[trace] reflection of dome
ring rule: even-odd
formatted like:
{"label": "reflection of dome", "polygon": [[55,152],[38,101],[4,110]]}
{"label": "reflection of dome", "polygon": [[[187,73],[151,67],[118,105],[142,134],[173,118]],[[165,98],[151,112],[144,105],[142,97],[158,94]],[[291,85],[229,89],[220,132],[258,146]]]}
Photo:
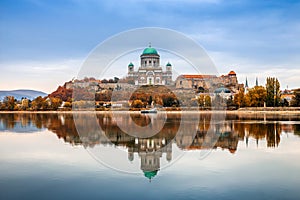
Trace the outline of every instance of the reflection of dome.
{"label": "reflection of dome", "polygon": [[150,46],[148,48],[144,49],[143,54],[141,55],[149,54],[153,54],[158,55],[158,54],[157,50],[153,48]]}
{"label": "reflection of dome", "polygon": [[236,149],[229,149],[230,153],[234,154],[236,151]]}
{"label": "reflection of dome", "polygon": [[169,62],[165,65],[168,67],[172,66]]}
{"label": "reflection of dome", "polygon": [[150,179],[154,178],[157,174],[157,170],[153,171],[144,171],[144,176],[148,178],[149,179]]}
{"label": "reflection of dome", "polygon": [[232,92],[228,89],[224,87],[219,87],[221,88],[217,88],[214,92],[215,93],[223,93],[221,92],[226,93],[230,93]]}

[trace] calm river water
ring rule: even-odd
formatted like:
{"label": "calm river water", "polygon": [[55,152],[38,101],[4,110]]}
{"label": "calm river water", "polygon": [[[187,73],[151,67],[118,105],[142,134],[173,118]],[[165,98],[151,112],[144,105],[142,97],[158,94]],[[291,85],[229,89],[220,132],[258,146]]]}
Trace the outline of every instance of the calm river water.
{"label": "calm river water", "polygon": [[85,113],[69,114],[64,113],[54,114],[35,114],[31,113],[19,114],[2,114],[0,116],[0,199],[136,199],[300,199],[300,115],[277,115],[255,114],[242,115],[228,114],[189,114],[185,113],[169,114],[164,113],[152,114],[126,114],[122,113],[110,114],[89,114]]}

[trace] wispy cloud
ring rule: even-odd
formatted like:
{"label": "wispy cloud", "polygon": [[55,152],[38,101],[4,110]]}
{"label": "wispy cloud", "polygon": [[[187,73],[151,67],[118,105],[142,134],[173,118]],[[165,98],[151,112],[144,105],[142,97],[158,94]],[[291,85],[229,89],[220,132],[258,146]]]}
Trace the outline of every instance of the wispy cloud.
{"label": "wispy cloud", "polygon": [[71,80],[72,78],[77,76],[79,69],[81,65],[82,61],[81,59],[69,59],[71,60],[50,61],[34,62],[30,61],[14,62],[1,63],[0,66],[1,71],[0,78],[0,90],[15,89],[30,88],[34,89],[41,90],[48,93],[53,91],[60,85],[67,81]]}

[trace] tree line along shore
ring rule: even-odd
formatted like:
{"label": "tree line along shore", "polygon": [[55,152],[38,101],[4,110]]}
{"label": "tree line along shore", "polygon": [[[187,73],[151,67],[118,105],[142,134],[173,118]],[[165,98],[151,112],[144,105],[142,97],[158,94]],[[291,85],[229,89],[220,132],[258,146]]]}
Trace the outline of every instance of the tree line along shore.
{"label": "tree line along shore", "polygon": [[[150,108],[155,107],[159,110],[172,111],[207,111],[226,110],[249,111],[279,111],[299,111],[300,103],[300,88],[292,91],[280,90],[280,85],[277,78],[267,78],[265,86],[255,86],[251,88],[242,87],[234,94],[226,94],[222,91],[217,93],[210,93],[196,90],[196,88],[188,90],[156,85],[146,85],[136,88],[132,86],[126,87],[123,84],[113,83],[102,84],[103,88],[98,86],[97,90],[87,87],[67,87],[68,82],[63,85],[58,87],[57,90],[44,97],[40,96],[32,100],[25,98],[17,99],[13,96],[6,96],[0,103],[0,111],[60,111],[83,110],[90,110],[103,111],[118,110],[123,111],[127,110],[132,111],[137,111]],[[95,79],[84,79],[88,82]]]}

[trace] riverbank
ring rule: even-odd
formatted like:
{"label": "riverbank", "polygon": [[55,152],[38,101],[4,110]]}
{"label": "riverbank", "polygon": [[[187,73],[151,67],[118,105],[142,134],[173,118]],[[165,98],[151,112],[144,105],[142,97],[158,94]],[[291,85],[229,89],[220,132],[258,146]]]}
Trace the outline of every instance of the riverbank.
{"label": "riverbank", "polygon": [[[225,114],[223,113],[230,114],[282,114],[286,115],[291,114],[299,114],[300,116],[300,108],[298,107],[296,108],[243,108],[236,110],[197,110],[193,109],[189,110],[173,111],[167,110],[169,111],[161,110],[157,111],[159,112],[174,113],[183,113],[198,114],[196,113],[203,114],[207,114],[216,113]],[[113,113],[111,112],[118,113],[135,113],[137,114],[141,112],[139,111],[118,110],[104,111],[99,111],[84,110],[80,111],[0,111],[0,114],[10,114],[14,113],[19,114],[27,113],[32,114],[36,113],[37,114],[55,114],[60,113],[60,114],[81,113]]]}

